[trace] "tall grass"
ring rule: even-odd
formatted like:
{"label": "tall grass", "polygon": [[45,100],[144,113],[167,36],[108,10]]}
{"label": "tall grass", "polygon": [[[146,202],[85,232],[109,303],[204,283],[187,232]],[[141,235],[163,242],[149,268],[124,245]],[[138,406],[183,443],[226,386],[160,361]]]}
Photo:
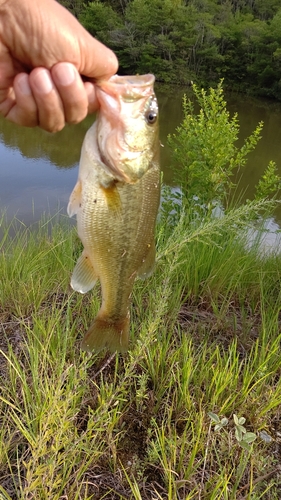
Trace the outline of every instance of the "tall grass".
{"label": "tall grass", "polygon": [[[57,500],[120,499],[280,499],[280,455],[281,386],[280,369],[280,290],[281,258],[278,253],[262,257],[256,245],[248,249],[245,240],[247,222],[255,212],[265,208],[266,202],[258,201],[227,213],[223,218],[209,219],[193,225],[182,215],[177,226],[170,228],[160,221],[157,233],[158,259],[155,273],[146,281],[137,280],[132,301],[131,345],[128,354],[110,356],[106,353],[88,355],[79,350],[80,340],[99,306],[100,293],[98,288],[84,297],[75,293],[69,288],[70,275],[81,249],[75,231],[61,220],[50,227],[45,220],[35,233],[24,227],[13,236],[7,226],[0,249],[0,317],[1,321],[0,354],[0,498],[4,500],[19,499]],[[237,441],[233,414],[246,417],[245,428],[257,436],[247,451]],[[228,423],[219,431],[215,431],[209,412],[228,418]]]}

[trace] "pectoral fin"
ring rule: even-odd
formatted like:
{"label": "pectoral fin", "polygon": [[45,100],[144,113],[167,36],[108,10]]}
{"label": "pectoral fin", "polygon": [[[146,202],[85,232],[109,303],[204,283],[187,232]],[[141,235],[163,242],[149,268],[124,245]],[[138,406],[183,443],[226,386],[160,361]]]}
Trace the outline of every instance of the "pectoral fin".
{"label": "pectoral fin", "polygon": [[105,197],[108,208],[112,213],[120,214],[121,212],[122,207],[120,195],[115,182],[108,187],[102,187],[102,190]]}
{"label": "pectoral fin", "polygon": [[68,202],[67,212],[70,218],[71,217],[77,214],[79,208],[81,204],[82,190],[82,186],[81,181],[77,181],[77,182],[70,196],[69,203]]}
{"label": "pectoral fin", "polygon": [[74,290],[84,294],[93,288],[98,278],[94,270],[94,268],[87,254],[84,249],[82,254],[78,260],[74,269],[71,280],[71,286]]}
{"label": "pectoral fin", "polygon": [[138,270],[138,276],[142,279],[144,279],[150,276],[153,272],[155,265],[155,258],[156,254],[155,245],[154,241],[149,245],[148,252],[144,261]]}

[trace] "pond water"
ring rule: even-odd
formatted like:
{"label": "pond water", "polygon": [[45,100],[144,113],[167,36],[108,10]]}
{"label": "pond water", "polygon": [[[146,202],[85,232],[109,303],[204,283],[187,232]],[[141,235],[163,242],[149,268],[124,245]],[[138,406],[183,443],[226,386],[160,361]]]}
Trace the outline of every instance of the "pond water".
{"label": "pond water", "polygon": [[[8,222],[15,217],[27,225],[39,220],[43,213],[52,214],[59,211],[65,215],[69,196],[77,178],[79,156],[83,138],[95,117],[88,117],[79,125],[65,127],[62,131],[54,135],[50,134],[39,129],[31,129],[20,127],[0,118],[0,212],[5,211]],[[256,149],[249,157],[248,163],[240,182],[240,190],[245,193],[245,197],[251,197],[260,176],[271,159],[277,163],[281,174],[281,103],[256,99],[229,93],[226,97],[231,114],[237,111],[240,125],[240,137],[238,145],[242,145],[243,139],[253,131],[259,121],[264,121],[263,136]],[[167,134],[174,132],[182,117],[181,108],[183,89],[167,90],[160,87],[157,91],[160,111],[160,136],[161,142],[164,146],[161,150],[161,165],[164,172],[164,182],[172,183],[172,173],[169,167],[170,157],[166,142]],[[276,223],[281,223],[281,209],[276,214]]]}

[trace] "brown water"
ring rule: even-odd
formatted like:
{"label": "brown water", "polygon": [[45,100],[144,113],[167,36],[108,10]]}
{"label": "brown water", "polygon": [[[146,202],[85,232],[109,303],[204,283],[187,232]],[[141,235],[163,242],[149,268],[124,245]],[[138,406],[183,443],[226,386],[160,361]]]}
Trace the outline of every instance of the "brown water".
{"label": "brown water", "polygon": [[[85,133],[93,121],[94,117],[88,117],[84,122],[78,125],[66,127],[63,131],[53,135],[37,129],[28,129],[14,125],[5,120],[0,118],[0,212],[6,211],[7,219],[11,220],[15,216],[27,225],[40,219],[43,213],[53,213],[59,210],[65,214],[69,195],[76,181],[81,146]],[[260,176],[271,159],[277,163],[281,175],[281,104],[271,101],[260,100],[232,94],[226,96],[228,103],[228,108],[232,114],[237,111],[241,129],[239,144],[253,131],[259,121],[264,121],[263,136],[256,149],[251,155],[240,182],[241,192],[247,191],[245,196],[251,197]],[[174,132],[182,117],[181,104],[183,90],[165,90],[160,87],[157,92],[160,111],[160,135],[161,141],[164,146],[161,150],[161,162],[164,173],[164,182],[172,183],[172,173],[169,167],[170,161],[170,156],[166,141],[168,133]],[[276,214],[276,221],[281,224],[281,209]]]}

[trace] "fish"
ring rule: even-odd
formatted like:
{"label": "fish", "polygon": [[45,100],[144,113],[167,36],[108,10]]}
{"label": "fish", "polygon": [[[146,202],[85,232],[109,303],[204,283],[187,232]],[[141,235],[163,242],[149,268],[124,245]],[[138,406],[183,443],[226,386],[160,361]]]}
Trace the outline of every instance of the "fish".
{"label": "fish", "polygon": [[155,77],[151,74],[143,75],[124,76],[114,75],[109,80],[96,81],[96,93],[100,106],[96,121],[87,132],[82,146],[79,167],[78,180],[70,196],[67,211],[70,217],[76,214],[78,235],[84,247],[74,269],[71,279],[71,287],[82,294],[87,293],[99,280],[101,287],[102,299],[100,309],[82,340],[81,349],[90,352],[99,351],[105,348],[112,352],[126,352],[129,346],[130,308],[133,285],[137,277],[145,278],[151,275],[155,266],[155,228],[160,199],[159,132],[159,121],[157,100],[154,90]]}

